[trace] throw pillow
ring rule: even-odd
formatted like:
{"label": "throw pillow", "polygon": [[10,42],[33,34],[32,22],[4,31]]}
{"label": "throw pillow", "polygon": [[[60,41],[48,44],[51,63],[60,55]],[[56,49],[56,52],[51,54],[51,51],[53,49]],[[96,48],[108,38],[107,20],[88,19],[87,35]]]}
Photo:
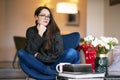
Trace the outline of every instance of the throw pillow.
{"label": "throw pillow", "polygon": [[115,46],[115,48],[113,50],[113,60],[112,64],[108,67],[108,71],[120,71],[120,46]]}

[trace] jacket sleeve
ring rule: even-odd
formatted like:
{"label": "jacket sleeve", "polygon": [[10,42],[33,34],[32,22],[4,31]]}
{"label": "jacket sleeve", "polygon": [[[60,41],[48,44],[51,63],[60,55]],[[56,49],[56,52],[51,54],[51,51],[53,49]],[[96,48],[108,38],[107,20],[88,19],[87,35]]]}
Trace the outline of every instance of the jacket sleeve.
{"label": "jacket sleeve", "polygon": [[34,28],[29,28],[26,33],[27,44],[25,49],[29,52],[34,55],[38,50],[41,46],[44,40],[45,39],[41,37],[37,32],[37,30],[36,32]]}

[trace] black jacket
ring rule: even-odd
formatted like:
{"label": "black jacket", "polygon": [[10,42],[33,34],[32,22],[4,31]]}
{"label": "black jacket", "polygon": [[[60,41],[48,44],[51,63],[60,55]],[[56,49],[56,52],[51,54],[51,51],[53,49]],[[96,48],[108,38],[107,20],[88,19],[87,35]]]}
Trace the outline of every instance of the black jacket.
{"label": "black jacket", "polygon": [[27,32],[26,33],[27,44],[25,50],[32,54],[33,56],[37,51],[39,53],[36,58],[44,63],[49,64],[53,63],[57,60],[60,55],[62,55],[64,49],[63,48],[63,42],[62,37],[59,32],[57,33],[56,34],[54,42],[50,49],[51,50],[45,51],[43,49],[43,44],[45,40],[45,34],[43,34],[42,38],[38,33],[37,27],[35,26],[28,28]]}

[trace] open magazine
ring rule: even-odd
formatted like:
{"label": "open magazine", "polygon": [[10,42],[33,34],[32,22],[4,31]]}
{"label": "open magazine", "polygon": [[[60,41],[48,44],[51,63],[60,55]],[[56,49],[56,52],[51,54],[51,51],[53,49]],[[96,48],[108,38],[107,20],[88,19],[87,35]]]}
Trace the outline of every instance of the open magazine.
{"label": "open magazine", "polygon": [[101,78],[105,77],[105,73],[91,73],[77,72],[62,72],[64,73],[59,73],[58,76],[69,78],[96,78],[103,77]]}

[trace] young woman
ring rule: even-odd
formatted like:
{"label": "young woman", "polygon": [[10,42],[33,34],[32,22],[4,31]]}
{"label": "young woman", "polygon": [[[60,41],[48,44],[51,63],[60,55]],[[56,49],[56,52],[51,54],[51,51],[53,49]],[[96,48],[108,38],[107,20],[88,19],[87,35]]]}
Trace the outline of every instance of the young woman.
{"label": "young woman", "polygon": [[79,53],[77,53],[77,51],[73,49],[64,50],[63,42],[62,37],[60,33],[60,30],[57,25],[49,8],[47,7],[43,7],[41,6],[36,9],[34,14],[35,20],[36,25],[28,28],[26,33],[27,43],[25,50],[30,54],[31,54],[40,62],[39,67],[39,68],[41,72],[41,73],[49,75],[55,75],[56,73],[56,68],[55,70],[56,65],[60,63],[61,62],[76,63],[80,63]]}

